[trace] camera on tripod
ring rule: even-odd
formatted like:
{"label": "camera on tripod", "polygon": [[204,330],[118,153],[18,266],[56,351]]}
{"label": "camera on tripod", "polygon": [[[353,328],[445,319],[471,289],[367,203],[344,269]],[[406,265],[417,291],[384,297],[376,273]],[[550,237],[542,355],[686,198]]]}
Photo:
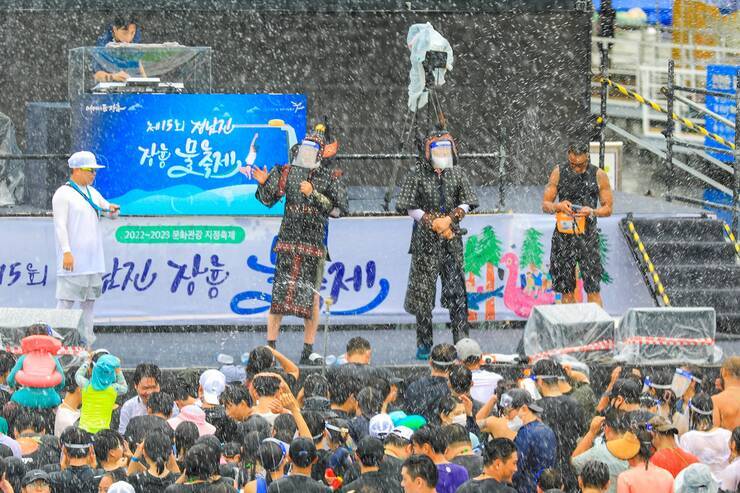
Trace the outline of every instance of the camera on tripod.
{"label": "camera on tripod", "polygon": [[437,69],[445,69],[447,66],[447,59],[448,55],[447,52],[441,51],[433,51],[431,50],[426,52],[425,58],[422,63],[425,73],[425,83],[427,88],[431,88],[442,83],[436,79],[434,71]]}

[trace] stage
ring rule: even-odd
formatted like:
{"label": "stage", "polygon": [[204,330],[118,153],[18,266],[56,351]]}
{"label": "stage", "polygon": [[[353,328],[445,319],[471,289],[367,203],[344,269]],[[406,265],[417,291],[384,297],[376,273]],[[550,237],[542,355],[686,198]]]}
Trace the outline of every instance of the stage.
{"label": "stage", "polygon": [[[176,297],[158,299],[149,292],[140,292],[152,278],[152,271],[137,278],[109,278],[108,290],[97,307],[96,324],[99,338],[93,346],[109,348],[120,355],[126,368],[131,368],[144,361],[156,361],[161,367],[174,368],[215,365],[218,353],[230,354],[238,362],[241,354],[264,342],[264,318],[266,306],[254,318],[234,319],[218,319],[206,315],[206,303],[214,301],[202,291],[208,291],[208,284],[198,284],[193,297],[184,292],[187,279],[182,279],[182,286],[175,294],[167,277],[166,295]],[[388,271],[396,271],[391,286],[399,291],[393,310],[378,318],[358,319],[349,324],[345,315],[331,315],[328,354],[341,355],[349,338],[359,335],[367,338],[374,347],[374,363],[385,366],[419,365],[414,359],[415,334],[410,316],[400,313],[407,269],[392,262],[384,272],[384,258],[376,258],[378,280]],[[490,214],[472,215],[466,219],[471,235],[479,234],[484,225],[493,225],[502,238],[502,252],[508,250],[520,253],[522,233],[512,241],[504,236],[510,230],[536,226],[542,230],[542,258],[546,263],[549,247],[550,217],[539,214],[542,188],[534,186],[517,186],[506,189],[504,210],[490,215],[500,204],[498,187],[479,187],[480,209]],[[383,226],[398,224],[400,237],[388,233],[396,245],[388,257],[408,261],[407,249],[410,224],[407,218],[382,216],[384,188],[351,187],[350,194],[351,217],[332,223],[336,224],[354,221],[380,221]],[[489,319],[481,301],[478,322],[473,324],[472,337],[478,339],[487,353],[515,353],[521,337],[525,317],[514,314],[501,321],[507,309],[503,299],[496,299],[496,315]],[[618,317],[628,308],[639,306],[654,306],[634,261],[627,252],[625,238],[617,233],[610,238],[612,255],[620,266],[614,273],[627,269],[620,277],[630,277],[626,289],[610,293],[611,286],[604,289],[605,303],[612,316]],[[615,192],[615,217],[631,213],[643,216],[683,217],[701,215],[701,209],[648,197]],[[53,306],[53,272],[49,273],[43,296],[39,296],[39,286],[25,287],[27,295],[14,298],[6,286],[8,275],[0,288],[6,306]],[[41,228],[24,241],[33,244],[49,234],[50,218],[40,210],[25,210],[31,217],[20,217],[17,209],[11,211],[6,208],[5,212],[11,214],[0,218],[0,222],[25,220]],[[106,254],[108,265],[116,258],[120,269],[133,249],[144,251],[150,259],[159,245],[133,245],[122,242],[107,246]],[[290,325],[281,336],[278,349],[297,360],[303,343],[300,325]],[[154,316],[167,303],[194,305],[180,320]],[[267,260],[268,241],[259,252],[247,244],[219,246],[238,251],[242,262],[255,253],[262,263]],[[112,316],[109,308],[121,301],[123,295],[143,298],[142,303],[134,304],[128,316]],[[109,236],[121,237],[120,229],[142,221],[165,223],[173,218],[152,217],[133,220],[105,221],[118,229],[109,231]],[[177,252],[190,257],[198,251],[206,258],[212,252],[204,250],[209,245],[183,244],[169,247],[168,253]],[[718,334],[718,345],[728,354],[738,354],[740,342],[735,336]],[[435,342],[451,342],[451,335],[443,326],[446,312],[437,310]],[[233,218],[222,217],[178,218],[179,222],[216,225],[221,221],[231,222]],[[31,258],[17,261],[37,261],[46,256],[48,268],[53,266],[53,246],[46,241],[45,249]],[[358,237],[357,229],[354,234],[342,234],[345,240],[356,246],[361,236],[368,243],[366,230]],[[322,312],[322,323],[315,347],[316,352],[323,353],[323,333],[325,316]],[[278,223],[279,218],[253,217],[248,224]],[[330,249],[334,259],[342,260],[344,250],[333,248],[330,235]],[[223,285],[218,285],[227,301],[232,296]],[[250,282],[237,271],[231,277],[239,276],[240,285]],[[343,290],[340,301],[350,299],[350,290]],[[3,256],[16,255],[18,248],[5,250]],[[496,277],[496,287],[504,287],[504,277]],[[240,223],[248,235],[254,235],[254,229]],[[331,226],[331,235],[337,234],[338,228]],[[601,221],[605,226],[617,218]],[[260,288],[269,294],[269,284]],[[613,296],[625,296],[616,301]],[[287,319],[292,324],[300,321]],[[258,272],[250,271],[253,278]]]}
{"label": "stage", "polygon": [[[219,327],[206,330],[181,327],[173,327],[163,332],[116,331],[99,333],[94,347],[109,349],[119,355],[125,368],[132,368],[143,362],[154,362],[164,368],[218,367],[216,359],[219,353],[229,354],[238,362],[242,353],[265,343],[265,327]],[[380,366],[427,366],[414,358],[416,344],[413,326],[402,326],[367,328],[346,327],[330,329],[327,353],[338,357],[344,352],[347,341],[353,337],[360,336],[369,340],[373,348],[372,364]],[[480,343],[484,352],[515,353],[523,332],[523,328],[511,328],[507,323],[484,329],[474,327],[470,335]],[[302,347],[302,331],[295,327],[282,332],[278,341],[278,349],[294,361],[298,361]],[[717,334],[717,344],[726,355],[740,354],[740,337]],[[435,343],[452,342],[450,331],[438,325],[435,329]],[[323,353],[323,328],[322,324],[314,348],[317,352]]]}

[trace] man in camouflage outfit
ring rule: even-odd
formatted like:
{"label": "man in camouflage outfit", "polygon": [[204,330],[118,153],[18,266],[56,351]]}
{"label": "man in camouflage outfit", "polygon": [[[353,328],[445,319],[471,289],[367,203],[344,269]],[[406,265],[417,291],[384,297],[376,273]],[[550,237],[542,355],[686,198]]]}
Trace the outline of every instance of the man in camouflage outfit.
{"label": "man in camouflage outfit", "polygon": [[328,141],[326,126],[319,124],[294,150],[291,165],[276,166],[268,173],[266,169],[252,171],[259,185],[255,197],[269,208],[285,196],[285,210],[274,251],[277,257],[270,312],[268,316],[267,342],[270,347],[275,347],[283,314],[304,318],[304,345],[300,364],[320,364],[320,357],[312,351],[319,323],[319,290],[323,276],[325,260],[329,258],[325,242],[329,217],[337,217],[347,211],[348,201],[346,189],[342,182],[340,170],[331,169],[329,159],[336,154],[336,140]]}
{"label": "man in camouflage outfit", "polygon": [[398,212],[410,215],[414,220],[410,249],[412,257],[404,309],[417,317],[417,359],[428,359],[433,344],[432,313],[435,302],[437,277],[441,277],[442,285],[441,305],[449,309],[453,338],[455,342],[467,336],[469,331],[467,298],[463,268],[463,246],[459,224],[467,212],[478,206],[478,200],[462,168],[457,166],[457,153],[452,135],[443,130],[433,132],[424,139],[420,149],[420,156],[414,169],[404,178],[397,203]]}

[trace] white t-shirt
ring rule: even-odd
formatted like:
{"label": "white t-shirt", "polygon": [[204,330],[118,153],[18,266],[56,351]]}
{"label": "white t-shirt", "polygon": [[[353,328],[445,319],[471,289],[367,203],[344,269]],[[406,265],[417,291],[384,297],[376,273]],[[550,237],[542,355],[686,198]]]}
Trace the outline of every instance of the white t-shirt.
{"label": "white t-shirt", "polygon": [[712,473],[716,473],[724,469],[728,464],[730,455],[729,442],[732,433],[728,430],[722,428],[718,428],[712,431],[699,431],[693,430],[686,433],[679,438],[679,446],[684,450],[698,457],[701,463],[707,465],[711,469]]}
{"label": "white t-shirt", "polygon": [[62,404],[57,408],[54,427],[54,435],[59,437],[66,428],[75,424],[80,417],[80,410],[74,410]]}
{"label": "white t-shirt", "polygon": [[715,474],[716,479],[720,482],[720,487],[729,492],[735,492],[740,484],[740,457],[738,457],[729,465],[721,471],[720,471]]}
{"label": "white t-shirt", "polygon": [[471,395],[473,399],[481,403],[486,403],[495,392],[498,383],[503,377],[496,373],[483,370],[476,370],[472,372],[473,385],[471,389]]}
{"label": "white t-shirt", "polygon": [[[103,250],[102,233],[98,214],[83,196],[70,186],[65,184],[57,189],[52,200],[52,205],[56,242],[57,264],[57,276],[83,275],[101,273],[105,273],[105,263]],[[91,186],[80,188],[83,193],[90,195],[94,203],[104,209],[109,209],[109,203]],[[70,271],[65,271],[62,266],[63,252],[71,252],[74,258],[74,269]]]}

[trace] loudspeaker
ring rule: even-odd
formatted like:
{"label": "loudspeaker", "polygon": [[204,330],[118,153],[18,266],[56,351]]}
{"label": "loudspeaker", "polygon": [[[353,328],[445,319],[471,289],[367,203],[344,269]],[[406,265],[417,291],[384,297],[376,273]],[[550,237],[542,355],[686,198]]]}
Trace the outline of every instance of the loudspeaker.
{"label": "loudspeaker", "polygon": [[656,364],[706,364],[715,362],[715,351],[716,315],[713,307],[652,307],[650,308],[634,308],[627,311],[615,332],[616,350],[616,360],[637,364],[647,363]]}
{"label": "loudspeaker", "polygon": [[[26,108],[26,149],[29,154],[69,154],[71,147],[71,111],[69,103],[37,102],[29,102]],[[65,159],[26,160],[26,204],[46,210],[51,208],[51,198],[55,190],[66,181],[68,173],[68,168]]]}
{"label": "loudspeaker", "polygon": [[20,345],[20,340],[25,336],[26,329],[30,326],[37,323],[45,323],[51,326],[54,331],[58,333],[58,337],[63,341],[64,346],[74,347],[79,346],[80,336],[83,327],[82,310],[74,309],[66,310],[26,308],[0,308],[0,342],[3,349]]}
{"label": "loudspeaker", "polygon": [[611,357],[615,324],[614,319],[598,305],[593,303],[584,304],[560,304],[535,306],[525,326],[523,337],[523,345],[526,356],[536,359],[566,355],[585,362],[596,362]]}

